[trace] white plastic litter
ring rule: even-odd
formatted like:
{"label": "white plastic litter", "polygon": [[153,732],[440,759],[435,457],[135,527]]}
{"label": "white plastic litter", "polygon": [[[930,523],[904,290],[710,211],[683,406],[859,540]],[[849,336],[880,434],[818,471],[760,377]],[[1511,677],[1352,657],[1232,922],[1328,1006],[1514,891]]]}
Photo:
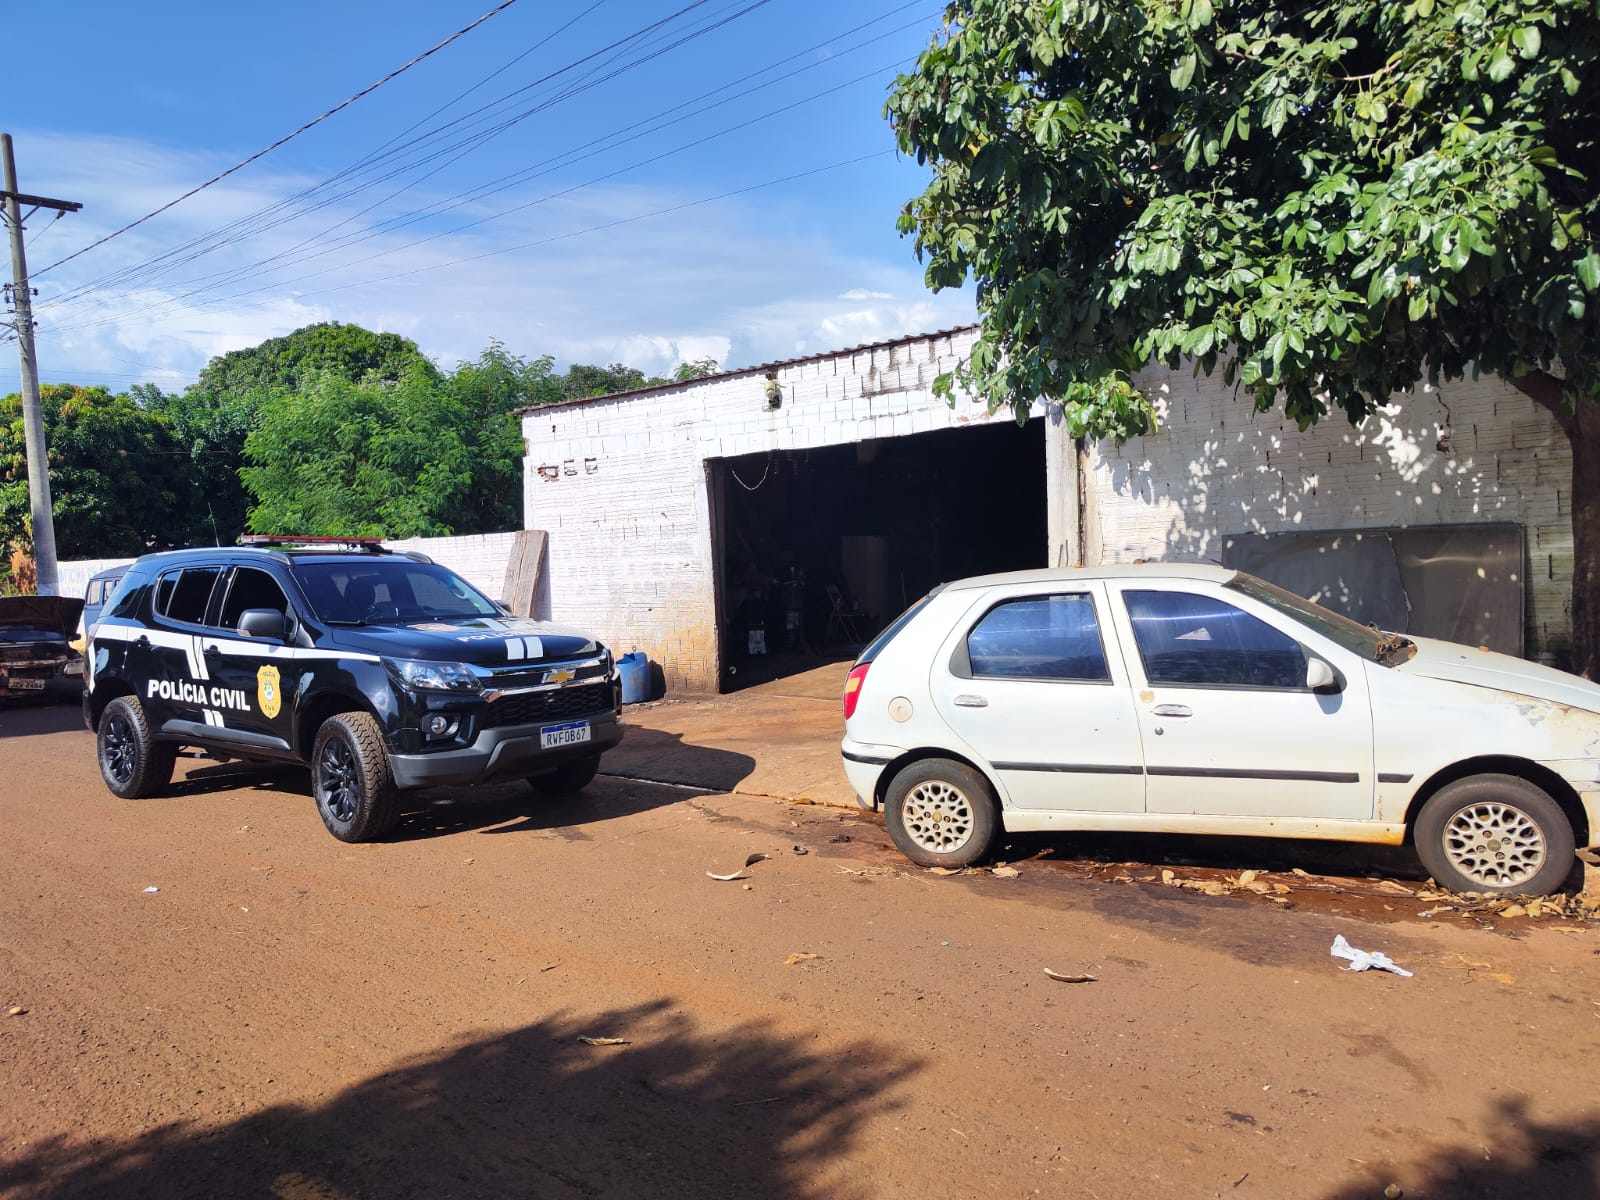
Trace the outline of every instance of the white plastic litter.
{"label": "white plastic litter", "polygon": [[1383,952],[1369,952],[1351,946],[1342,935],[1336,935],[1330,951],[1332,956],[1344,958],[1350,960],[1351,965],[1340,969],[1350,971],[1364,971],[1370,969],[1385,970],[1404,977],[1412,977],[1413,973],[1397,965]]}
{"label": "white plastic litter", "polygon": [[159,888],[155,886],[149,886],[144,889],[145,894],[154,894],[159,892]]}

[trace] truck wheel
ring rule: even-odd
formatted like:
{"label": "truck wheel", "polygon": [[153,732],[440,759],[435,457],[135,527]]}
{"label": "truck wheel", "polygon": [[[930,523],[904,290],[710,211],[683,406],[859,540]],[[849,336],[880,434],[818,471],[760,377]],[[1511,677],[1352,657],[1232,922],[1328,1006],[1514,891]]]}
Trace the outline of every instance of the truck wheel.
{"label": "truck wheel", "polygon": [[591,782],[597,773],[600,762],[600,754],[594,754],[562,765],[551,771],[529,776],[528,781],[534,789],[543,793],[560,794],[576,792]]}
{"label": "truck wheel", "polygon": [[1545,895],[1561,885],[1573,867],[1575,834],[1565,813],[1545,791],[1525,779],[1507,775],[1487,774],[1462,779],[1446,786],[1427,801],[1415,823],[1415,845],[1419,858],[1437,883],[1451,892],[1474,892],[1501,895]]}
{"label": "truck wheel", "polygon": [[170,783],[174,768],[177,746],[173,743],[156,741],[140,703],[134,695],[113,699],[102,713],[97,732],[97,755],[101,774],[109,790],[118,797],[132,799],[156,796]]}
{"label": "truck wheel", "polygon": [[363,712],[345,712],[328,718],[319,729],[312,749],[312,786],[318,810],[325,826],[339,840],[350,843],[375,840],[390,832],[400,819],[398,795],[382,733],[373,717]]}
{"label": "truck wheel", "polygon": [[885,822],[894,844],[913,862],[923,866],[964,867],[980,861],[988,851],[997,830],[997,806],[992,789],[977,771],[956,761],[934,758],[914,762],[897,773],[889,785],[885,797]]}

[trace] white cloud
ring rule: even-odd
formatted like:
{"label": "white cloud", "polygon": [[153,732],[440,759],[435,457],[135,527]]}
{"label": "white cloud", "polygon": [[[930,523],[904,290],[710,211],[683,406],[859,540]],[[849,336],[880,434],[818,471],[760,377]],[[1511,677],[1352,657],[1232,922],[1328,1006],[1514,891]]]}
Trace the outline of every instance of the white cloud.
{"label": "white cloud", "polygon": [[[446,368],[476,357],[493,338],[521,355],[552,354],[560,370],[574,362],[624,362],[650,373],[665,373],[679,362],[709,357],[732,368],[969,323],[975,318],[970,291],[929,294],[915,260],[887,227],[883,257],[844,247],[760,194],[686,207],[694,193],[612,183],[553,199],[492,222],[450,233],[451,228],[542,194],[512,194],[399,229],[385,229],[357,210],[377,197],[365,197],[154,272],[140,264],[189,239],[243,218],[311,184],[307,176],[258,172],[207,190],[176,209],[41,277],[39,352],[43,377],[122,386],[145,379],[175,388],[193,379],[209,358],[318,321],[335,320],[403,334]],[[30,176],[55,194],[115,197],[72,217],[72,237],[53,229],[29,257],[40,266],[180,194],[219,169],[211,160],[138,142],[29,136]],[[119,282],[77,300],[59,301],[65,292],[123,270],[135,272],[136,291]],[[349,246],[300,245],[312,235],[334,227]],[[0,359],[0,393],[16,390],[16,362]],[[409,209],[439,198],[414,190],[395,203]],[[113,193],[94,181],[109,175],[126,182]]]}

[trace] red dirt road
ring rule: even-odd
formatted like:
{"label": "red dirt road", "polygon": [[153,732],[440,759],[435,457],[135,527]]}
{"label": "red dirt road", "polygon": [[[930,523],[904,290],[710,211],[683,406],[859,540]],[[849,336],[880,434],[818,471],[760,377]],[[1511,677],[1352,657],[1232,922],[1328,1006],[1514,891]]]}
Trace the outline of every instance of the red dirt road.
{"label": "red dirt road", "polygon": [[[1395,1184],[1409,1197],[1594,1197],[1600,1189],[1600,1111],[1593,1064],[1600,1035],[1600,931],[1574,921],[1501,921],[1492,931],[1379,897],[1341,908],[1298,893],[1287,910],[1255,898],[1213,897],[1048,862],[1020,862],[1020,877],[925,874],[893,854],[876,817],[601,777],[581,799],[543,802],[521,787],[439,794],[387,844],[345,847],[322,831],[299,773],[194,762],[174,796],[145,802],[115,801],[98,782],[91,740],[68,710],[1,710],[0,1015],[0,1074],[0,1195],[20,1197],[767,1197],[1378,1197]],[[1337,932],[1416,971],[1415,978],[1343,972],[1327,951]],[[762,851],[746,881],[712,881]],[[1095,981],[1055,983],[1044,968]]]}

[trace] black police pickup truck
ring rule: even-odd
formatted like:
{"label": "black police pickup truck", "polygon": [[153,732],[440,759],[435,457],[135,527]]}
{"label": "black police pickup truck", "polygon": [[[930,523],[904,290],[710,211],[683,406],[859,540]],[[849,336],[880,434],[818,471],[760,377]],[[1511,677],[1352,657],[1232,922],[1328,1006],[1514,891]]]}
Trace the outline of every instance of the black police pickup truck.
{"label": "black police pickup truck", "polygon": [[395,553],[362,539],[312,546],[312,540],[249,539],[254,545],[154,553],[135,562],[109,601],[87,649],[86,723],[96,733],[101,774],[113,794],[129,798],[155,795],[170,782],[178,749],[186,745],[226,757],[306,763],[321,818],[334,837],[350,842],[379,839],[397,823],[403,790],[525,777],[537,788],[574,791],[594,778],[602,752],[622,739],[620,677],[608,649],[582,634],[510,615],[455,574],[419,555]]}

